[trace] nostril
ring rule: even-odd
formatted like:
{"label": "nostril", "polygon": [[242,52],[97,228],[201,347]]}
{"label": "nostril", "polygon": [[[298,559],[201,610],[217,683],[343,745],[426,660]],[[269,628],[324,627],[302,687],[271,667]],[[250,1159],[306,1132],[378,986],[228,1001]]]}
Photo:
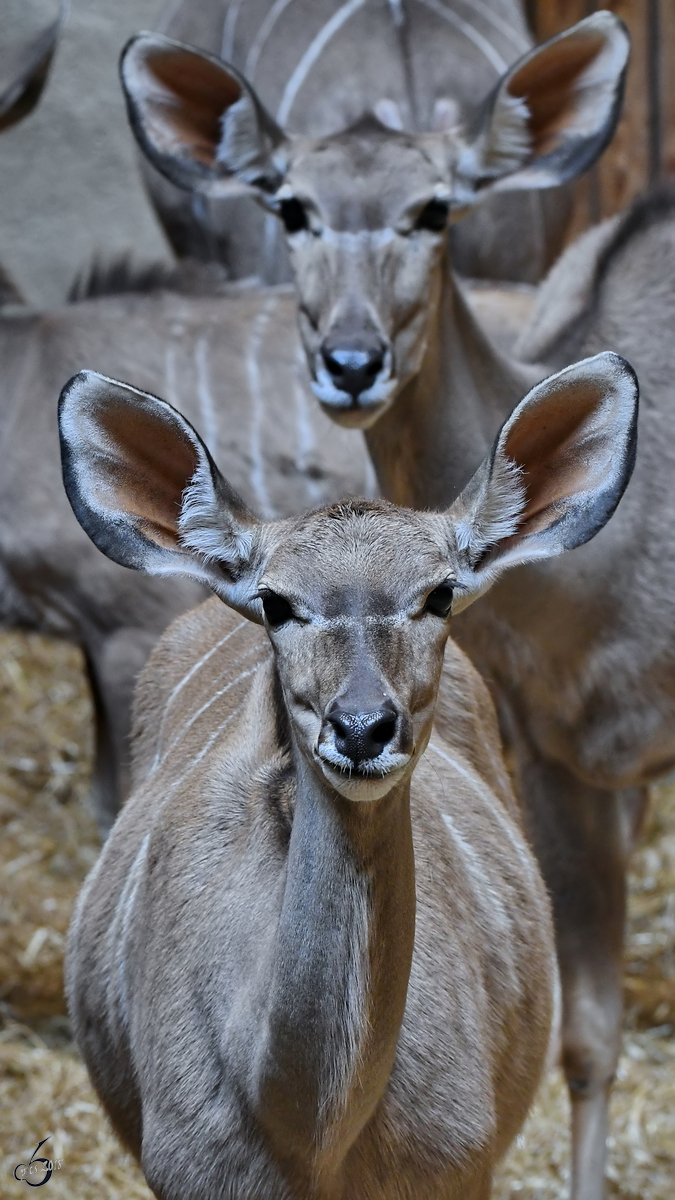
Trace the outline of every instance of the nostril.
{"label": "nostril", "polygon": [[322,352],[322,356],[327,369],[334,378],[340,378],[343,373],[343,367],[339,360],[335,357],[327,350],[323,347]]}
{"label": "nostril", "polygon": [[384,748],[392,741],[395,735],[397,722],[396,716],[392,715],[382,719],[369,728],[369,738],[373,746],[377,749],[377,753],[381,753]]}
{"label": "nostril", "polygon": [[374,379],[382,369],[384,364],[384,356],[380,353],[369,361],[364,368],[365,374]]}
{"label": "nostril", "polygon": [[341,720],[340,717],[334,715],[328,719],[333,726],[336,736],[339,740],[343,741],[349,736],[349,728],[345,721]]}

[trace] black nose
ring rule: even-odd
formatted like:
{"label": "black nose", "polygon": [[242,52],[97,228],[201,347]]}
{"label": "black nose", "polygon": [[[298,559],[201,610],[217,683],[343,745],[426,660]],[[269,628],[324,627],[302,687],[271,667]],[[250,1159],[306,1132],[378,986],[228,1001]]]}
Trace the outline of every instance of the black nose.
{"label": "black nose", "polygon": [[363,392],[371,387],[384,366],[385,348],[384,343],[377,337],[369,338],[349,339],[335,337],[325,339],[321,351],[324,362],[337,388],[349,394],[355,399]]}
{"label": "black nose", "polygon": [[350,759],[357,767],[361,762],[375,758],[395,739],[397,728],[397,713],[391,701],[385,701],[377,710],[366,712],[351,712],[341,708],[335,701],[326,714],[327,723],[333,726],[335,737],[335,746],[339,754]]}

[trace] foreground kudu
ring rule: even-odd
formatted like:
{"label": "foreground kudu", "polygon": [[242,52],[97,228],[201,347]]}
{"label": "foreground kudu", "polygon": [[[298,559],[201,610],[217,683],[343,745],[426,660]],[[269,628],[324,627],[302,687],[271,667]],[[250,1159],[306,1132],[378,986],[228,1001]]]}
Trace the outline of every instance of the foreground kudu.
{"label": "foreground kudu", "polygon": [[[258,90],[263,103],[281,125],[295,133],[316,137],[340,131],[370,110],[406,130],[452,127],[474,110],[508,66],[533,44],[521,0],[383,0],[218,0],[173,0],[159,28],[168,36],[192,44],[232,62]],[[235,278],[253,274],[270,283],[291,278],[287,252],[279,225],[234,185],[230,198],[190,197],[173,187],[147,163],[146,169],[151,194],[177,253],[222,261]],[[452,233],[454,260],[464,274],[511,280],[537,281],[558,254],[569,212],[569,193],[564,188],[555,193],[527,192],[518,196],[496,195]]]}
{"label": "foreground kudu", "polygon": [[218,298],[199,298],[164,292],[153,295],[120,295],[74,304],[46,314],[16,314],[0,319],[0,444],[3,450],[0,477],[0,618],[5,625],[19,625],[76,641],[85,652],[96,712],[94,806],[102,831],[109,829],[125,790],[131,700],[136,677],[161,631],[181,611],[204,595],[192,582],[175,580],[163,586],[113,565],[97,552],[72,516],[61,481],[56,414],[50,400],[65,379],[91,361],[110,374],[129,374],[141,388],[164,392],[203,428],[207,442],[247,501],[266,516],[287,515],[343,496],[376,491],[366,454],[348,433],[336,430],[313,402],[298,336],[295,299],[289,290],[237,290]]}
{"label": "foreground kudu", "polygon": [[[512,564],[549,557],[591,538],[612,513],[633,470],[637,382],[624,360],[605,353],[540,383],[519,405],[471,482],[447,513],[416,513],[379,501],[347,501],[302,517],[261,524],[224,479],[194,428],[165,402],[88,371],[65,387],[59,408],[65,484],[76,515],[96,544],[115,560],[156,575],[187,574],[207,583],[244,621],[213,600],[179,620],[160,643],[138,689],[134,790],[81,894],[71,929],[67,974],[75,1036],[114,1126],[142,1163],[150,1185],[161,1200],[397,1198],[487,1200],[494,1166],[523,1122],[546,1057],[555,970],[547,897],[519,824],[486,691],[464,656],[448,640],[450,611],[468,605]],[[445,739],[430,740],[439,684]]]}
{"label": "foreground kudu", "polygon": [[[554,184],[588,165],[609,136],[616,116],[628,50],[626,32],[611,14],[601,11],[515,65],[486,104],[481,124],[452,134],[398,135],[369,120],[335,137],[314,140],[286,137],[266,114],[244,80],[224,64],[148,35],[131,44],[123,67],[134,128],[152,159],[177,182],[216,191],[230,171],[258,191],[260,200],[284,219],[299,297],[301,330],[317,397],[337,422],[364,429],[384,495],[403,504],[438,507],[449,504],[481,460],[496,431],[524,389],[544,372],[496,354],[468,311],[445,254],[446,221],[492,188]],[[672,408],[661,350],[645,337],[635,346],[633,312],[626,323],[615,318],[610,330],[615,350],[630,349],[648,380],[650,404],[642,423],[646,451],[617,523],[591,546],[564,562],[524,568],[495,589],[485,603],[458,623],[458,635],[495,688],[504,730],[514,748],[529,824],[553,898],[564,993],[564,1065],[573,1107],[573,1187],[576,1200],[597,1200],[602,1195],[608,1097],[617,1057],[621,1023],[621,963],[627,847],[645,782],[673,763],[673,638],[670,534],[657,516],[675,508],[669,452]],[[644,323],[663,319],[670,347],[670,314],[656,296],[672,289],[671,259],[663,260]],[[599,324],[584,347],[600,349],[606,328]]]}

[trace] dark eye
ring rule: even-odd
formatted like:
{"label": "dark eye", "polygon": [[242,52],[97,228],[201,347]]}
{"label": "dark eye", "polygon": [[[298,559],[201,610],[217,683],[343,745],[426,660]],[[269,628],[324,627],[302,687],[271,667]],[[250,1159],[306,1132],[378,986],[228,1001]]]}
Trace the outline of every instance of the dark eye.
{"label": "dark eye", "polygon": [[453,586],[447,583],[439,586],[432,590],[425,601],[424,611],[431,613],[441,618],[446,619],[450,613],[453,597]]}
{"label": "dark eye", "polygon": [[449,210],[449,203],[443,200],[436,198],[428,202],[420,213],[415,224],[415,229],[429,231],[439,233],[445,229],[447,222]]}
{"label": "dark eye", "polygon": [[259,594],[265,615],[270,628],[275,629],[279,628],[294,617],[294,612],[289,602],[283,597],[271,591],[264,591]]}
{"label": "dark eye", "polygon": [[287,233],[292,234],[308,228],[307,214],[303,206],[294,196],[281,201],[279,210],[282,221],[283,220]]}

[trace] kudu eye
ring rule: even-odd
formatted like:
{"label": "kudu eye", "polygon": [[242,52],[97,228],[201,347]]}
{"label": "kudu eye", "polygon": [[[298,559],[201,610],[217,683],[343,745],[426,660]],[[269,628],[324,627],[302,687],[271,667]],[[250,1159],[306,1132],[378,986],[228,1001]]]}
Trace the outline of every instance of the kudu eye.
{"label": "kudu eye", "polygon": [[308,221],[305,209],[297,198],[291,197],[281,201],[279,210],[281,218],[288,234],[292,234],[308,228]]}
{"label": "kudu eye", "polygon": [[271,591],[260,591],[260,597],[267,622],[271,629],[277,629],[294,618],[294,613],[291,605],[285,598]]}
{"label": "kudu eye", "polygon": [[424,607],[424,611],[439,617],[445,619],[449,616],[451,609],[454,590],[452,584],[446,583],[440,585],[432,590],[427,597]]}
{"label": "kudu eye", "polygon": [[415,230],[423,230],[438,233],[443,232],[447,224],[449,209],[449,202],[435,197],[427,203],[418,215],[415,225]]}

